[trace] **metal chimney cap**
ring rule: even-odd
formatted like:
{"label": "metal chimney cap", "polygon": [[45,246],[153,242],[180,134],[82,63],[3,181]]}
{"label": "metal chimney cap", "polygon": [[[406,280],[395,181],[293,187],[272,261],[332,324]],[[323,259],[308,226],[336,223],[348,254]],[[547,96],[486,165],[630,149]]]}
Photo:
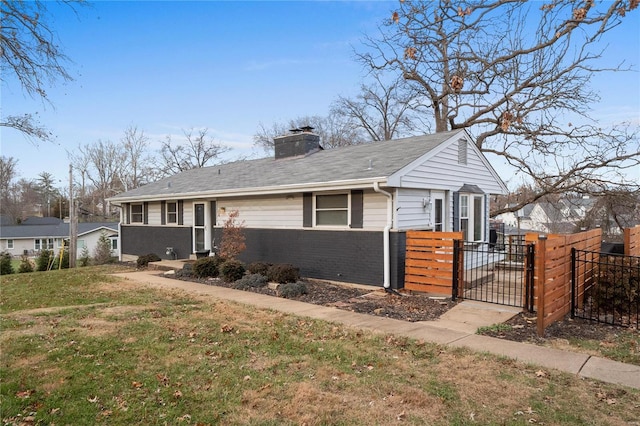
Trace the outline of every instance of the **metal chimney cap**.
{"label": "metal chimney cap", "polygon": [[306,132],[312,132],[314,129],[315,128],[310,126],[306,125],[308,126],[304,126],[300,128],[301,131]]}

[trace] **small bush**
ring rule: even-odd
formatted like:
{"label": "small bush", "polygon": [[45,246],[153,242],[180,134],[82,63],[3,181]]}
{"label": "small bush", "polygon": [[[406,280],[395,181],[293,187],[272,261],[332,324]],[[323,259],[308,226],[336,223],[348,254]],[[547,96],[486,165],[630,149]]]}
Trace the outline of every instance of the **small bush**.
{"label": "small bush", "polygon": [[220,274],[223,279],[227,282],[234,282],[240,279],[244,276],[245,270],[244,264],[239,261],[234,259],[230,259],[221,264],[219,268]]}
{"label": "small bush", "polygon": [[[111,243],[106,233],[102,232],[95,247],[93,260],[96,265],[100,265],[105,264],[112,263],[114,260],[111,253]],[[156,261],[155,259],[150,261]],[[160,258],[157,259],[160,260]]]}
{"label": "small bush", "polygon": [[21,258],[21,262],[19,266],[18,273],[29,273],[34,271],[34,266],[31,260],[25,255],[24,254]]}
{"label": "small bush", "polygon": [[14,272],[12,264],[12,256],[7,252],[2,252],[0,255],[0,275],[4,275],[13,274]]}
{"label": "small bush", "polygon": [[89,266],[90,262],[90,257],[88,247],[85,245],[82,249],[80,258],[78,259],[79,261],[79,265],[80,267],[84,267]]}
{"label": "small bush", "polygon": [[49,250],[45,249],[41,250],[36,260],[36,271],[45,271],[49,270],[49,268],[53,261],[53,252]]}
{"label": "small bush", "polygon": [[186,277],[190,277],[194,275],[193,267],[193,263],[185,263],[182,269],[176,271],[175,276],[177,278]]}
{"label": "small bush", "polygon": [[280,297],[287,298],[293,298],[298,297],[302,295],[307,294],[307,288],[305,283],[301,281],[293,282],[283,284],[278,287],[278,293]]}
{"label": "small bush", "polygon": [[148,267],[149,262],[153,262],[160,261],[161,259],[158,255],[154,253],[150,253],[150,254],[139,256],[136,262],[139,269],[140,268],[144,268]]}
{"label": "small bush", "polygon": [[197,277],[201,278],[210,277],[218,277],[220,272],[219,269],[220,265],[223,261],[223,259],[219,257],[215,256],[213,257],[204,257],[196,260],[196,261],[193,265],[193,274]]}
{"label": "small bush", "polygon": [[273,282],[282,283],[280,284],[289,283],[294,283],[300,279],[299,269],[290,264],[275,264],[270,267],[267,275],[269,280]]}
{"label": "small bush", "polygon": [[250,263],[247,267],[247,270],[252,274],[259,274],[264,276],[268,276],[268,272],[269,268],[273,265],[271,263],[263,262],[257,261],[259,262],[254,262]]}
{"label": "small bush", "polygon": [[260,288],[265,286],[268,284],[268,280],[266,276],[259,274],[249,274],[244,276],[240,279],[235,282],[233,287],[237,289],[245,290],[251,288]]}

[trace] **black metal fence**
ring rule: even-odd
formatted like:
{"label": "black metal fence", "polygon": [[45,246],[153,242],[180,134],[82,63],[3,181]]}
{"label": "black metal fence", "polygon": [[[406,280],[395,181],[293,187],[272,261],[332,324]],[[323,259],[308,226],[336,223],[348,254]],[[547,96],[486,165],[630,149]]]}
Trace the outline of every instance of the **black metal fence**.
{"label": "black metal fence", "polygon": [[533,310],[533,258],[534,254],[533,245],[528,246],[524,244],[511,244],[507,240],[504,244],[471,243],[456,246],[453,258],[462,263],[462,268],[453,268],[462,272],[458,278],[458,285],[453,287],[463,288],[459,294],[456,289],[455,293],[461,295],[463,299],[520,307],[524,307],[529,310]]}
{"label": "black metal fence", "polygon": [[618,255],[572,249],[572,295],[571,314],[572,318],[580,318],[612,325],[638,328],[640,324],[640,257]]}

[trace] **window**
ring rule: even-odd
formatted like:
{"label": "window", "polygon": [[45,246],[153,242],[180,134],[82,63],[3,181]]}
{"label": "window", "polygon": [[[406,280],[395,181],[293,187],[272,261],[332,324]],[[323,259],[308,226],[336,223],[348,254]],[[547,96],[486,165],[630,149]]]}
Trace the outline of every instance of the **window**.
{"label": "window", "polygon": [[482,241],[485,237],[485,196],[473,194],[460,194],[459,199],[459,230],[463,232],[463,237],[465,241],[475,242]]}
{"label": "window", "polygon": [[86,247],[86,243],[84,239],[78,239],[77,242],[77,249],[80,250],[84,249]]}
{"label": "window", "polygon": [[315,217],[317,226],[348,226],[349,198],[348,194],[332,194],[330,195],[317,195],[316,200]]}
{"label": "window", "polygon": [[131,207],[131,222],[134,223],[143,223],[143,205],[141,204],[132,204]]}
{"label": "window", "polygon": [[117,251],[118,249],[118,241],[116,237],[112,237],[111,239],[110,237],[111,246],[111,250],[113,251]]}
{"label": "window", "polygon": [[52,238],[46,238],[44,239],[35,239],[35,243],[34,246],[35,250],[45,250],[43,249],[53,250],[54,246],[54,239]]}
{"label": "window", "polygon": [[14,247],[14,240],[12,239],[8,239],[6,245],[7,245],[7,249],[13,249]]}
{"label": "window", "polygon": [[175,202],[167,202],[166,205],[166,223],[177,223],[177,203]]}
{"label": "window", "polygon": [[466,241],[468,239],[469,221],[469,195],[460,195],[460,229],[463,233],[463,237]]}

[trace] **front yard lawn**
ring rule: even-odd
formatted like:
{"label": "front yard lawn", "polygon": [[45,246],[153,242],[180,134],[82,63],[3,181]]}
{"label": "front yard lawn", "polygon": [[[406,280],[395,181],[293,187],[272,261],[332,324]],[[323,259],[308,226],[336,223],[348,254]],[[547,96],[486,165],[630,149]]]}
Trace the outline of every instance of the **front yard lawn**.
{"label": "front yard lawn", "polygon": [[640,418],[640,391],[601,383],[493,356],[416,341],[391,335],[372,334],[330,323],[263,310],[183,292],[155,290],[130,281],[124,281],[105,275],[106,268],[92,268],[3,276],[0,286],[1,365],[0,376],[0,410],[3,424],[221,424],[501,424],[627,424]]}

